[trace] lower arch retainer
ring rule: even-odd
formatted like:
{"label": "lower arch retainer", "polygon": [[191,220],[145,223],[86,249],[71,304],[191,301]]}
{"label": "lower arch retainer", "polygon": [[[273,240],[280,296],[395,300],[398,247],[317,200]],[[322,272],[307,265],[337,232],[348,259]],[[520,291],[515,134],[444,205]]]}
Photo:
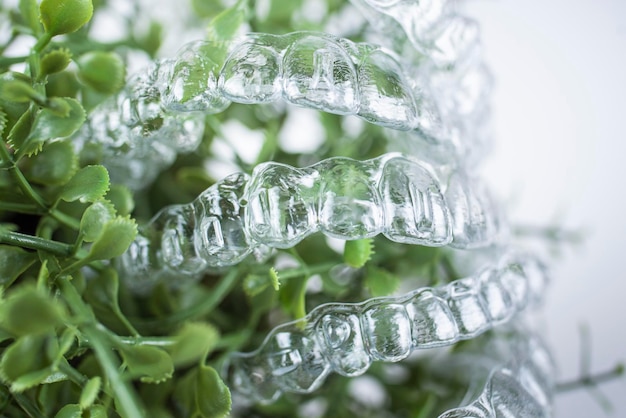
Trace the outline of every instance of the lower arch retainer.
{"label": "lower arch retainer", "polygon": [[498,264],[484,269],[473,275],[437,288],[421,288],[402,296],[374,298],[358,304],[331,303],[314,308],[303,320],[278,326],[271,331],[260,348],[250,353],[236,353],[231,355],[225,368],[231,387],[258,402],[270,402],[276,400],[282,392],[309,393],[319,388],[329,373],[334,372],[347,376],[356,376],[365,372],[373,361],[397,362],[404,359],[414,350],[444,346],[475,337],[497,325],[506,322],[528,305],[538,302],[542,296],[547,280],[546,272],[541,262],[529,255],[510,253],[501,257]]}

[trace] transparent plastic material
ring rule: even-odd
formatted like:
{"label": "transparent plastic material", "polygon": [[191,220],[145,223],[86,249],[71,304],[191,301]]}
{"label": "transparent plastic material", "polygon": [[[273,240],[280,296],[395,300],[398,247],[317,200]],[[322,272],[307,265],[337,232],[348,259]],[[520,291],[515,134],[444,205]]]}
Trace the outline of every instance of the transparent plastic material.
{"label": "transparent plastic material", "polygon": [[235,353],[230,356],[224,369],[231,387],[257,402],[273,402],[284,392],[309,393],[320,387],[331,371],[349,377],[363,374],[373,361],[396,362],[406,359],[413,350],[451,345],[461,340],[471,339],[495,326],[506,322],[530,304],[535,304],[542,298],[547,279],[546,271],[540,261],[527,254],[507,253],[494,264],[484,268],[473,275],[436,288],[420,288],[402,296],[374,298],[357,304],[332,303],[316,307],[302,320],[278,326],[271,331],[260,348],[250,353]]}
{"label": "transparent plastic material", "polygon": [[358,43],[321,33],[297,32],[281,36],[266,34],[249,34],[228,46],[229,52],[224,59],[213,51],[222,46],[199,40],[185,45],[174,59],[157,62],[149,70],[130,79],[125,89],[93,111],[85,127],[77,136],[77,144],[99,146],[102,163],[110,169],[114,181],[124,183],[135,189],[143,188],[165,167],[172,163],[177,153],[193,151],[199,145],[204,129],[203,114],[223,112],[231,102],[250,104],[270,103],[281,98],[293,104],[342,115],[355,115],[372,123],[396,130],[412,131],[429,140],[463,146],[464,118],[470,109],[480,108],[485,94],[472,80],[481,80],[480,76],[463,77],[453,85],[465,88],[441,88],[446,81],[437,79],[437,89],[430,88],[425,81],[430,76],[414,67],[404,68],[393,53],[372,44]]}
{"label": "transparent plastic material", "polygon": [[[466,365],[464,372],[474,379],[480,374],[479,370],[475,372],[476,364],[502,362],[491,368],[487,380],[479,394],[467,405],[447,411],[437,418],[497,418],[520,417],[547,418],[552,416],[551,400],[553,396],[555,381],[555,367],[549,350],[538,336],[519,330],[503,330],[506,332],[494,333],[486,347],[472,356],[466,353],[460,354],[475,365]],[[450,366],[450,361],[446,361],[446,365]]]}
{"label": "transparent plastic material", "polygon": [[256,167],[251,176],[240,173],[229,176],[208,189],[190,204],[166,207],[144,226],[130,248],[120,259],[120,267],[131,284],[140,287],[165,277],[175,278],[182,283],[185,278],[196,278],[206,269],[225,267],[239,263],[257,247],[290,248],[312,233],[321,232],[328,236],[345,240],[361,239],[383,234],[392,241],[408,244],[435,246],[449,245],[459,248],[483,247],[492,243],[502,230],[499,214],[485,190],[477,182],[461,172],[455,172],[445,178],[438,178],[429,165],[396,153],[391,153],[372,160],[361,161],[340,157],[329,158],[304,169],[277,163],[264,163]]}

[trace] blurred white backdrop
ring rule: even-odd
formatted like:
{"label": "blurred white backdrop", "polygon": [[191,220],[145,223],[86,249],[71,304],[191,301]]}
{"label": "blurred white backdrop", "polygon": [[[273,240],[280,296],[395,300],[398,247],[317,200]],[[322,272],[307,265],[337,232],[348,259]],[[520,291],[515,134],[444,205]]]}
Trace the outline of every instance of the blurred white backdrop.
{"label": "blurred white backdrop", "polygon": [[[514,220],[535,225],[557,224],[585,230],[586,238],[582,245],[568,250],[554,268],[554,279],[545,309],[546,331],[560,369],[560,380],[569,380],[578,376],[580,353],[579,324],[588,324],[592,339],[592,370],[599,371],[610,369],[619,361],[626,361],[626,258],[622,258],[626,249],[626,104],[626,0],[554,0],[548,1],[476,0],[465,3],[464,10],[480,22],[487,61],[496,79],[496,88],[493,98],[493,120],[496,144],[484,170],[488,182],[511,204],[510,211]],[[555,401],[555,417],[602,417],[604,412],[586,390],[558,395]],[[601,387],[613,404],[613,416],[626,417],[626,378]]]}

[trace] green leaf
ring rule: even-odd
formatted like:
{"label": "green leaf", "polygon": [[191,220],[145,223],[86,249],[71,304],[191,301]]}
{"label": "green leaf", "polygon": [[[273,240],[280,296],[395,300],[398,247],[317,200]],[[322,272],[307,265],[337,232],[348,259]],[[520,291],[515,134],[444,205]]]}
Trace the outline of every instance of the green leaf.
{"label": "green leaf", "polygon": [[46,32],[52,36],[75,32],[88,22],[91,18],[93,13],[93,5],[91,0],[42,0],[40,6],[40,18]]}
{"label": "green leaf", "polygon": [[146,33],[142,35],[136,36],[136,41],[138,46],[146,52],[152,58],[154,58],[161,45],[163,36],[163,27],[160,23],[155,21],[151,21],[148,29]]}
{"label": "green leaf", "polygon": [[32,372],[22,375],[16,379],[11,383],[11,392],[19,393],[31,388],[39,385],[45,382],[51,375],[53,373],[51,369],[47,368]]}
{"label": "green leaf", "polygon": [[95,376],[88,381],[85,385],[81,393],[79,403],[81,409],[86,409],[90,408],[97,398],[100,391],[101,385],[101,379],[99,376]]}
{"label": "green leaf", "polygon": [[200,365],[187,373],[179,382],[174,393],[174,399],[183,411],[183,416],[190,418],[220,418],[225,417],[229,414],[232,404],[230,392],[228,388],[221,379],[218,374],[212,367],[205,365]]}
{"label": "green leaf", "polygon": [[111,204],[111,203],[105,200],[99,200],[90,205],[83,214],[80,224],[80,235],[85,242],[93,242],[97,240],[102,233],[105,225],[115,217],[115,210]]}
{"label": "green leaf", "polygon": [[108,418],[107,408],[105,406],[98,404],[94,405],[89,408],[89,413],[88,417],[91,418]]}
{"label": "green leaf", "polygon": [[305,303],[306,299],[306,284],[309,278],[304,277],[288,279],[279,290],[279,300],[283,309],[291,314],[294,319],[300,319],[306,315]]}
{"label": "green leaf", "polygon": [[79,200],[84,203],[87,202],[95,202],[104,196],[108,191],[110,184],[109,175],[105,167],[100,165],[87,166],[76,172],[72,178],[63,186],[57,199],[60,199],[69,202]]}
{"label": "green leaf", "polygon": [[128,371],[133,377],[140,378],[141,381],[149,383],[157,383],[169,379],[172,375],[174,371],[174,365],[172,359],[169,354],[160,348],[148,346],[129,346],[125,345],[120,348],[120,353],[127,367]]}
{"label": "green leaf", "polygon": [[205,18],[211,17],[216,15],[224,10],[224,6],[220,0],[192,0],[192,7],[195,14],[200,17]]}
{"label": "green leaf", "polygon": [[19,5],[19,9],[23,20],[26,25],[32,30],[35,35],[38,35],[41,31],[41,25],[39,20],[39,16],[37,0],[20,0]]}
{"label": "green leaf", "polygon": [[127,186],[119,184],[112,184],[110,188],[105,197],[113,204],[118,214],[125,216],[126,215],[130,215],[134,209],[135,205],[133,194]]}
{"label": "green leaf", "polygon": [[46,99],[34,89],[31,85],[24,81],[19,79],[8,79],[0,81],[0,95],[3,100],[20,103],[33,101],[42,102]]}
{"label": "green leaf", "polygon": [[63,71],[67,67],[71,61],[72,54],[67,48],[63,48],[61,49],[53,50],[42,57],[41,62],[41,67],[40,71],[42,76],[44,76]]}
{"label": "green leaf", "polygon": [[373,253],[373,239],[361,239],[359,240],[354,240],[346,241],[343,255],[345,263],[351,267],[356,268],[361,268],[370,260]]}
{"label": "green leaf", "polygon": [[33,182],[45,185],[62,185],[68,182],[76,172],[78,168],[78,157],[74,152],[72,145],[68,142],[64,141],[56,141],[44,145],[42,152],[33,157],[29,164],[29,168],[25,172],[26,177]]}
{"label": "green leaf", "polygon": [[76,404],[66,404],[62,409],[58,411],[54,418],[83,418],[82,411],[80,405]]}
{"label": "green leaf", "polygon": [[0,374],[4,380],[12,383],[17,381],[19,386],[14,389],[23,389],[28,385],[33,386],[43,381],[51,372],[49,368],[51,364],[48,353],[50,342],[53,338],[48,335],[26,335],[19,338],[6,348],[0,361]]}
{"label": "green leaf", "polygon": [[0,285],[4,286],[8,286],[14,281],[36,261],[37,257],[36,253],[28,252],[14,246],[0,245]]}
{"label": "green leaf", "polygon": [[207,29],[207,39],[212,41],[223,42],[231,40],[235,35],[237,31],[242,24],[246,20],[248,12],[248,0],[239,0],[231,7],[225,10],[215,17],[210,23]]}
{"label": "green leaf", "polygon": [[171,347],[168,350],[176,366],[186,366],[203,358],[212,351],[219,338],[219,331],[213,326],[209,324],[196,322],[190,322],[183,325],[176,335],[176,343]]}
{"label": "green leaf", "polygon": [[375,297],[388,295],[394,292],[398,288],[400,281],[398,277],[385,270],[371,266],[367,268],[367,274],[365,279],[365,283],[373,297]]}
{"label": "green leaf", "polygon": [[121,255],[126,251],[137,235],[137,225],[134,220],[128,217],[119,217],[119,216],[105,224],[101,234],[93,244],[87,257],[91,261],[109,259],[117,257]]}
{"label": "green leaf", "polygon": [[64,316],[61,308],[56,301],[31,286],[26,286],[12,292],[0,307],[0,325],[4,329],[16,336],[45,334],[54,331],[54,328],[62,322]]}
{"label": "green leaf", "polygon": [[85,84],[98,92],[106,94],[112,94],[118,91],[123,87],[125,78],[125,68],[124,63],[119,55],[113,52],[101,51],[91,51],[81,56],[77,61],[79,68],[79,78]]}
{"label": "green leaf", "polygon": [[68,137],[77,131],[81,126],[85,120],[85,111],[79,102],[72,98],[56,98],[50,101],[48,108],[44,108],[38,111],[33,122],[30,133],[23,143],[12,142],[19,151],[20,155],[31,154],[40,149],[43,142],[56,138]]}

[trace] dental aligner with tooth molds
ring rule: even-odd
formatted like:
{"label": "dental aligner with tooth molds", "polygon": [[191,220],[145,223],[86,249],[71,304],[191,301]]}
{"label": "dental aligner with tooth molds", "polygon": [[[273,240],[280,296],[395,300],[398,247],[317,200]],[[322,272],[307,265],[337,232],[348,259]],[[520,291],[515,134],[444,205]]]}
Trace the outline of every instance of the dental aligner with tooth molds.
{"label": "dental aligner with tooth molds", "polygon": [[474,58],[475,51],[480,48],[479,30],[478,25],[475,21],[460,15],[454,11],[449,0],[350,0],[366,17],[370,23],[382,33],[388,33],[387,29],[391,27],[389,19],[398,24],[402,29],[401,33],[392,35],[397,40],[406,37],[417,52],[432,61],[439,68],[462,64],[465,60]]}
{"label": "dental aligner with tooth molds", "polygon": [[251,104],[270,103],[281,98],[293,104],[342,115],[355,115],[372,123],[396,130],[414,131],[427,140],[438,142],[460,142],[454,135],[460,119],[447,110],[448,120],[441,120],[437,98],[419,78],[410,78],[392,53],[372,44],[358,43],[325,34],[306,32],[298,32],[281,36],[265,34],[250,34],[229,46],[230,52],[225,59],[216,58],[214,51],[220,47],[209,42],[199,41],[184,46],[175,59],[157,62],[151,70],[130,80],[126,89],[94,111],[78,139],[85,143],[100,144],[103,164],[110,168],[115,181],[126,183],[132,188],[140,188],[150,181],[158,171],[172,162],[177,152],[193,150],[199,143],[204,128],[202,114],[221,113],[232,102]]}
{"label": "dental aligner with tooth molds", "polygon": [[500,257],[499,261],[473,275],[436,288],[421,288],[402,296],[374,298],[358,304],[332,303],[316,307],[302,320],[277,326],[269,333],[261,347],[251,353],[235,353],[230,355],[224,368],[230,387],[257,402],[273,402],[284,392],[309,393],[320,387],[327,376],[332,372],[347,376],[356,376],[364,373],[373,361],[396,362],[403,360],[415,350],[451,345],[461,340],[470,339],[508,320],[528,305],[537,303],[542,297],[547,280],[546,270],[541,262],[527,254],[509,253]]}
{"label": "dental aligner with tooth molds", "polygon": [[390,153],[371,160],[361,161],[340,157],[331,158],[305,168],[297,168],[273,162],[257,165],[251,176],[241,173],[231,175],[209,188],[190,204],[165,207],[148,224],[141,227],[139,235],[119,261],[119,266],[130,285],[138,289],[167,277],[173,286],[198,277],[208,269],[226,267],[239,263],[257,247],[290,248],[312,233],[319,231],[330,237],[346,240],[364,239],[381,233],[394,242],[432,246],[449,245],[458,248],[476,248],[492,244],[502,231],[500,214],[484,188],[461,172],[454,172],[439,179],[429,165],[396,153]]}
{"label": "dental aligner with tooth molds", "polygon": [[[487,347],[487,350],[477,354],[479,362],[489,355],[489,361],[494,357],[506,356],[507,360],[492,368],[486,382],[479,395],[468,405],[453,409],[442,414],[437,418],[492,418],[519,417],[548,418],[552,416],[551,402],[555,384],[555,367],[551,354],[543,342],[535,335],[521,332],[517,330],[515,334],[506,333],[502,335],[495,334],[491,340],[505,340],[492,342],[507,346],[497,351],[506,351],[506,353],[495,353]],[[475,375],[466,368],[464,375]]]}

